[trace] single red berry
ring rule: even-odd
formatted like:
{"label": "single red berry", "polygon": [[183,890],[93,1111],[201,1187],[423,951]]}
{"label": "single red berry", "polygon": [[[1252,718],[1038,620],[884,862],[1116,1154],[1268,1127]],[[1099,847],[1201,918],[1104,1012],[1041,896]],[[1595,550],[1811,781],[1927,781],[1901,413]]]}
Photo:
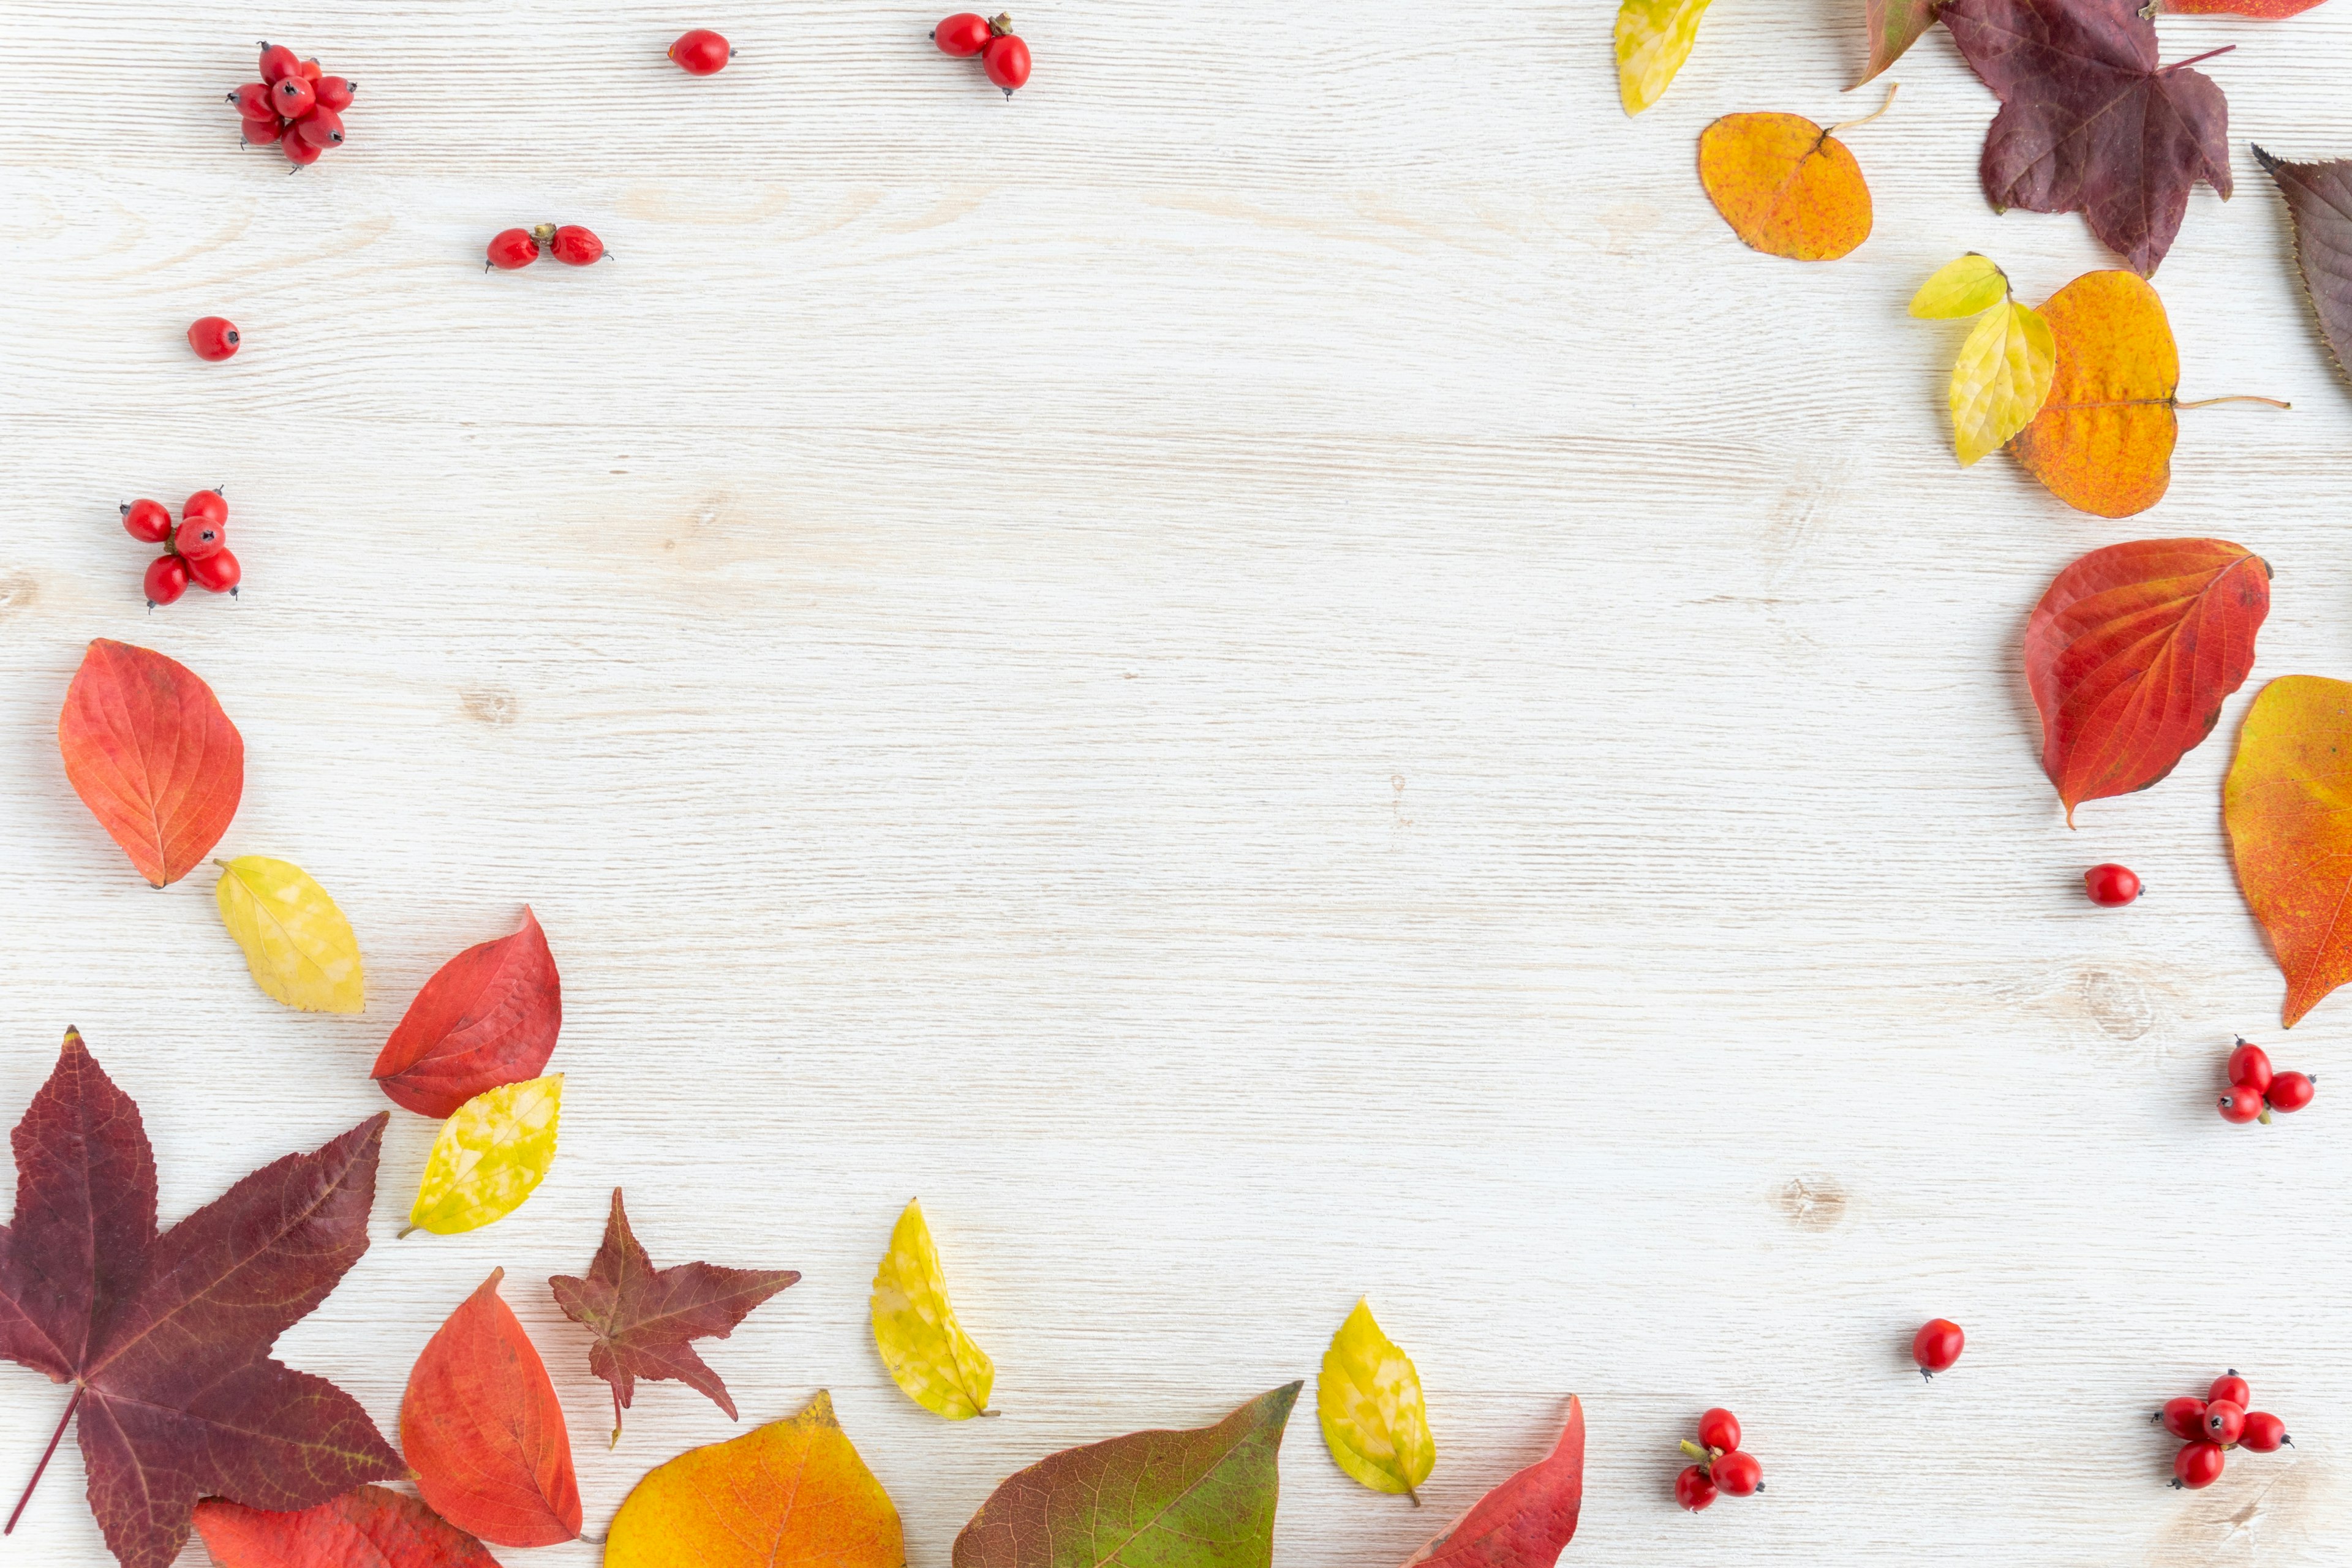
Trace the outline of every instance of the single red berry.
{"label": "single red berry", "polygon": [[169,509],[161,502],[142,499],[121,504],[120,509],[126,530],[134,539],[150,543],[159,543],[170,537],[173,528]]}
{"label": "single red berry", "polygon": [[1710,1466],[1711,1478],[1716,1487],[1726,1495],[1743,1497],[1762,1489],[1760,1465],[1750,1453],[1735,1449],[1715,1459]]}
{"label": "single red berry", "polygon": [[2186,1441],[2201,1439],[2206,1402],[2189,1396],[2182,1396],[2168,1400],[2157,1415],[2168,1433]]}
{"label": "single red berry", "polygon": [[2223,1375],[2214,1379],[2210,1386],[2207,1397],[2209,1401],[2225,1401],[2235,1405],[2242,1410],[2251,1405],[2251,1389],[2247,1381],[2231,1369]]}
{"label": "single red berry", "polygon": [[2282,1419],[2272,1414],[2262,1412],[2249,1412],[2245,1417],[2239,1441],[2241,1447],[2255,1452],[2273,1452],[2291,1442]]}
{"label": "single red berry", "polygon": [[339,76],[328,76],[318,79],[313,87],[314,98],[318,107],[341,112],[348,108],[355,98],[356,82]]}
{"label": "single red berry", "polygon": [[281,78],[271,86],[271,100],[278,112],[286,119],[299,119],[311,111],[315,106],[315,91],[310,81],[298,74]]}
{"label": "single red berry", "polygon": [[1717,1499],[1718,1489],[1701,1467],[1693,1464],[1679,1473],[1675,1483],[1675,1497],[1678,1505],[1690,1511],[1696,1512],[1709,1507]]}
{"label": "single red berry", "polygon": [[1008,98],[1029,79],[1032,65],[1030,51],[1024,41],[1006,32],[992,38],[983,48],[982,55],[984,70],[990,80],[1003,89]]}
{"label": "single red berry", "polygon": [[1727,1452],[1738,1448],[1741,1434],[1738,1420],[1728,1409],[1715,1407],[1705,1412],[1698,1424],[1698,1442],[1707,1449]]}
{"label": "single red berry", "polygon": [[190,583],[189,568],[178,556],[167,553],[152,560],[143,574],[143,589],[149,608],[173,603],[184,594]]}
{"label": "single red berry", "polygon": [[299,122],[297,129],[299,136],[323,150],[341,143],[344,138],[343,125],[339,114],[331,109],[316,108]]}
{"label": "single red berry", "polygon": [[1940,1318],[1924,1324],[1914,1336],[1913,1355],[1924,1376],[1928,1377],[1949,1369],[1958,1359],[1964,1345],[1964,1334],[1958,1323]]}
{"label": "single red berry", "polygon": [[264,42],[260,47],[258,73],[265,83],[273,84],[287,77],[299,75],[300,61],[292,49],[282,46],[273,46]]}
{"label": "single red berry", "polygon": [[267,121],[249,119],[241,121],[241,137],[245,144],[251,146],[260,146],[277,143],[291,126],[273,117]]}
{"label": "single red berry", "polygon": [[173,536],[173,548],[184,559],[192,563],[201,561],[217,553],[225,547],[225,524],[199,519],[183,522]]}
{"label": "single red berry", "polygon": [[237,351],[241,337],[233,323],[221,317],[208,316],[196,320],[187,330],[186,336],[191,347],[199,358],[211,362],[222,361],[233,356]]}
{"label": "single red berry", "polygon": [[235,592],[241,579],[241,569],[234,553],[225,547],[205,557],[185,560],[185,568],[192,582],[214,593]]}
{"label": "single red berry", "polygon": [[668,51],[668,58],[690,74],[700,76],[715,74],[727,65],[734,52],[727,40],[717,32],[704,28],[697,28],[685,33],[673,43]]}
{"label": "single red berry", "polygon": [[228,510],[224,496],[216,489],[205,489],[193,493],[184,504],[181,513],[182,521],[202,521],[224,525],[227,520]]}
{"label": "single red berry", "polygon": [[2176,1487],[2190,1489],[2201,1489],[2219,1479],[2224,1468],[2224,1455],[2220,1445],[2208,1441],[2195,1441],[2184,1445],[2176,1457]]}
{"label": "single red berry", "polygon": [[292,123],[284,126],[279,143],[289,163],[299,167],[306,167],[316,163],[322,154],[322,149],[300,136]]}
{"label": "single red berry", "polygon": [[933,29],[931,37],[937,47],[944,53],[955,58],[969,58],[982,52],[992,36],[987,19],[974,13],[961,13],[947,17]]}
{"label": "single red berry", "polygon": [[2259,1094],[2267,1091],[2273,1077],[2272,1065],[2265,1052],[2260,1047],[2240,1038],[2228,1059],[2227,1066],[2228,1081],[2233,1086],[2252,1088]]}
{"label": "single red berry", "polygon": [[574,266],[583,266],[594,263],[604,256],[605,250],[602,241],[593,232],[582,226],[569,225],[554,228],[548,239],[549,253],[561,262]]}
{"label": "single red berry", "polygon": [[2270,1109],[2280,1113],[2291,1113],[2305,1107],[2311,1102],[2315,1092],[2315,1079],[2299,1072],[2287,1072],[2275,1075],[2269,1088],[2267,1099]]}
{"label": "single red berry", "polygon": [[2105,863],[2092,868],[2084,874],[2086,890],[2092,901],[2104,907],[2120,907],[2135,901],[2143,888],[2139,878],[2126,868],[2114,863]]}
{"label": "single red berry", "polygon": [[314,58],[301,60],[298,73],[315,85],[322,78],[322,69],[319,60]]}
{"label": "single red berry", "polygon": [[2253,1121],[2261,1116],[2264,1107],[2263,1096],[2250,1087],[2238,1087],[2222,1095],[2219,1102],[2220,1112],[2225,1120],[2234,1124],[2246,1124]]}
{"label": "single red berry", "polygon": [[540,248],[530,231],[520,228],[512,228],[499,232],[490,240],[487,248],[486,268],[514,269],[530,265],[539,258]]}
{"label": "single red berry", "polygon": [[2236,1443],[2242,1431],[2245,1412],[2242,1405],[2229,1400],[2216,1399],[2208,1402],[2202,1423],[2202,1434],[2208,1440],[2226,1446]]}
{"label": "single red berry", "polygon": [[255,82],[243,85],[227,95],[227,100],[236,105],[241,117],[254,120],[276,118],[277,112],[270,97],[270,88],[268,83]]}

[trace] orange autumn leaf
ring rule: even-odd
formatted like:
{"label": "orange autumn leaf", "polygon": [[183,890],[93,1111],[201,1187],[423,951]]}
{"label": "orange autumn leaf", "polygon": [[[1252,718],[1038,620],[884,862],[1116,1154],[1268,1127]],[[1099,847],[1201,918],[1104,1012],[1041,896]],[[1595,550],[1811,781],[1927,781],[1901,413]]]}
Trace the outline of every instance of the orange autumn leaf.
{"label": "orange autumn leaf", "polygon": [[2147,281],[2126,270],[2104,270],[2082,276],[2062,289],[2041,308],[2055,337],[2055,366],[2050,392],[2039,415],[2010,445],[2021,463],[2060,499],[2079,510],[2111,518],[2129,517],[2155,504],[2166,493],[2178,426],[2175,395],[2180,375],[2177,348],[2161,300]]}
{"label": "orange autumn leaf", "polygon": [[1872,198],[1856,160],[1835,134],[1876,115],[1826,129],[1799,115],[1776,113],[1737,113],[1719,118],[1701,134],[1698,167],[1703,186],[1725,219],[1747,245],[1769,254],[1800,260],[1836,259],[1852,252],[1870,236],[1873,219]]}
{"label": "orange autumn leaf", "polygon": [[400,1443],[425,1501],[449,1522],[492,1544],[529,1548],[578,1538],[583,1515],[563,1415],[543,1362],[520,1324],[498,1293],[504,1269],[497,1269],[438,1329],[419,1357],[404,1396]]}
{"label": "orange autumn leaf", "polygon": [[2336,988],[2352,978],[2352,818],[2342,804],[2352,795],[2352,683],[2310,676],[2288,676],[2271,681],[2248,710],[2224,792],[2224,820],[2241,887],[2255,919],[2264,927],[2287,984],[2282,1022],[2290,1027]]}
{"label": "orange autumn leaf", "polygon": [[165,887],[200,865],[226,831],[238,808],[244,777],[243,739],[206,684],[185,667],[152,650],[102,638],[92,641],[70,685],[58,721],[58,740],[68,780],[84,803],[152,885]]}

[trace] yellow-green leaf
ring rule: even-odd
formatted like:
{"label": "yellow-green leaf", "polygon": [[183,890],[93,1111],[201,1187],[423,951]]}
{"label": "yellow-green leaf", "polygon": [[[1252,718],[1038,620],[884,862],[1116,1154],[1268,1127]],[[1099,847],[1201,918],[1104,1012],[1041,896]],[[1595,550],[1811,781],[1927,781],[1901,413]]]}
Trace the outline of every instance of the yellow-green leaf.
{"label": "yellow-green leaf", "polygon": [[2011,291],[2005,273],[1987,257],[1971,252],[1938,269],[1916,294],[1908,308],[1912,317],[1925,319],[1951,319],[1976,315],[2004,300]]}
{"label": "yellow-green leaf", "polygon": [[871,1316],[877,1345],[894,1382],[919,1405],[950,1420],[967,1419],[984,1412],[993,1384],[993,1363],[961,1328],[953,1312],[933,1241],[918,1202],[909,1202],[898,1222],[872,1286]]}
{"label": "yellow-green leaf", "polygon": [[500,1219],[520,1206],[548,1174],[556,1153],[562,1075],[558,1074],[493,1088],[464,1103],[443,1125],[431,1152],[407,1226],[445,1235],[469,1231]]}
{"label": "yellow-green leaf", "polygon": [[1615,43],[1622,101],[1628,114],[1638,114],[1653,105],[1672,81],[1690,52],[1701,19],[1711,0],[1622,0],[1616,22]]}
{"label": "yellow-green leaf", "polygon": [[325,890],[299,868],[285,861],[257,856],[225,862],[215,890],[216,904],[226,928],[246,954],[252,975],[266,994],[288,1006],[308,1011],[359,1014],[364,1006],[364,984],[361,952],[351,925]]}
{"label": "yellow-green leaf", "polygon": [[1997,310],[1988,310],[1971,331],[1953,368],[1949,395],[1958,458],[1963,466],[1972,465],[2004,444],[2032,423],[2050,394],[2055,368],[2055,338],[2048,320],[2030,307],[2012,301]]}
{"label": "yellow-green leaf", "polygon": [[1335,1460],[1353,1479],[1376,1491],[1413,1495],[1433,1470],[1435,1452],[1417,1371],[1410,1358],[1378,1325],[1365,1300],[1360,1300],[1332,1340],[1323,1360],[1318,1385],[1318,1413],[1322,1433]]}

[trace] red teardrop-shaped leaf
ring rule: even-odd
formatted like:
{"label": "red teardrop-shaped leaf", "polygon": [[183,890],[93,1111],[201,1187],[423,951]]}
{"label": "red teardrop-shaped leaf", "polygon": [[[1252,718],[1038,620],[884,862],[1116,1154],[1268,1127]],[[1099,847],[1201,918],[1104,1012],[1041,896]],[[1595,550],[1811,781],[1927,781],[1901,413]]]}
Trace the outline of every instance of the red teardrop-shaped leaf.
{"label": "red teardrop-shaped leaf", "polygon": [[390,1099],[418,1114],[445,1120],[464,1103],[489,1089],[540,1077],[556,1044],[562,1016],[560,976],[541,927],[526,906],[521,929],[508,937],[471,946],[442,966],[417,994],[379,1056],[373,1074]]}
{"label": "red teardrop-shaped leaf", "polygon": [[420,1353],[404,1395],[401,1419],[401,1445],[425,1501],[452,1523],[493,1544],[525,1548],[577,1539],[583,1515],[563,1415],[544,1364],[522,1327],[497,1290],[504,1271],[499,1268],[450,1317]]}
{"label": "red teardrop-shaped leaf", "polygon": [[92,641],[68,690],[58,727],[67,777],[79,797],[151,883],[162,888],[199,866],[226,832],[240,803],[244,773],[243,740],[205,683],[184,667],[160,653],[106,639]]}
{"label": "red teardrop-shaped leaf", "polygon": [[316,1507],[296,1512],[266,1512],[215,1498],[196,1505],[194,1525],[212,1558],[223,1568],[499,1568],[495,1559],[476,1539],[437,1517],[422,1501],[378,1486],[362,1486]]}
{"label": "red teardrop-shaped leaf", "polygon": [[2266,563],[2234,543],[2211,538],[2130,542],[2087,553],[2059,574],[2029,620],[2024,647],[2025,671],[2044,727],[2043,765],[2069,815],[2080,803],[2146,789],[2164,777],[2212,730],[2223,700],[2242,685],[2254,662],[2255,638],[2270,604],[2270,574]]}
{"label": "red teardrop-shaped leaf", "polygon": [[1585,1424],[1580,1400],[1571,1395],[1563,1431],[1550,1454],[1495,1487],[1444,1532],[1426,1544],[1407,1562],[1406,1568],[1553,1568],[1578,1527],[1585,1457]]}

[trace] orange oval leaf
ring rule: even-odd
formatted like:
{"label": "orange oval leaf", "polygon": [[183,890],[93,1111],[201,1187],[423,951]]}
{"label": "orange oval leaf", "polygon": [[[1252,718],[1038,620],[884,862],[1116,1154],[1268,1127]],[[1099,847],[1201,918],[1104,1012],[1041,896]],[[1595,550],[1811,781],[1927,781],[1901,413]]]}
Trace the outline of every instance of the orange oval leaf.
{"label": "orange oval leaf", "polygon": [[562,1018],[560,977],[544,933],[528,906],[520,930],[509,937],[475,944],[446,963],[428,980],[384,1045],[372,1073],[388,1097],[412,1112],[444,1120],[482,1091],[541,1076],[556,1043]]}
{"label": "orange oval leaf", "polygon": [[2352,817],[2342,805],[2352,795],[2352,683],[2311,676],[2287,676],[2265,685],[2248,710],[2224,789],[2224,821],[2241,888],[2256,920],[2263,926],[2287,984],[2282,1023],[2290,1027],[2352,974]]}
{"label": "orange oval leaf", "polygon": [[362,1486],[315,1508],[293,1512],[265,1512],[215,1498],[196,1504],[194,1523],[212,1558],[222,1568],[499,1568],[495,1559],[477,1540],[438,1518],[420,1500],[378,1486]]}
{"label": "orange oval leaf", "polygon": [[58,741],[68,779],[80,798],[150,883],[164,887],[200,865],[228,827],[242,797],[244,742],[206,684],[185,667],[157,652],[107,639],[95,639],[73,679],[58,722]]}
{"label": "orange oval leaf", "polygon": [[2146,280],[2126,270],[2104,270],[2084,275],[2065,286],[2041,308],[2055,340],[2055,366],[2049,395],[2037,417],[2011,442],[2011,450],[2029,471],[2068,505],[2107,518],[2129,517],[2157,503],[2169,486],[2169,462],[2177,437],[2176,393],[2180,374],[2177,349],[2161,299]]}
{"label": "orange oval leaf", "polygon": [[493,1544],[518,1547],[554,1544],[579,1537],[583,1513],[563,1415],[544,1364],[524,1330],[497,1290],[504,1271],[499,1268],[457,1310],[429,1341],[413,1370],[401,1411],[401,1445],[425,1502],[450,1522]]}
{"label": "orange oval leaf", "polygon": [[1707,195],[1739,237],[1754,248],[1790,259],[1833,260],[1848,254],[1868,238],[1874,219],[1870,193],[1852,152],[1816,122],[1788,113],[1739,113],[1719,118],[1701,134],[1698,172]]}

